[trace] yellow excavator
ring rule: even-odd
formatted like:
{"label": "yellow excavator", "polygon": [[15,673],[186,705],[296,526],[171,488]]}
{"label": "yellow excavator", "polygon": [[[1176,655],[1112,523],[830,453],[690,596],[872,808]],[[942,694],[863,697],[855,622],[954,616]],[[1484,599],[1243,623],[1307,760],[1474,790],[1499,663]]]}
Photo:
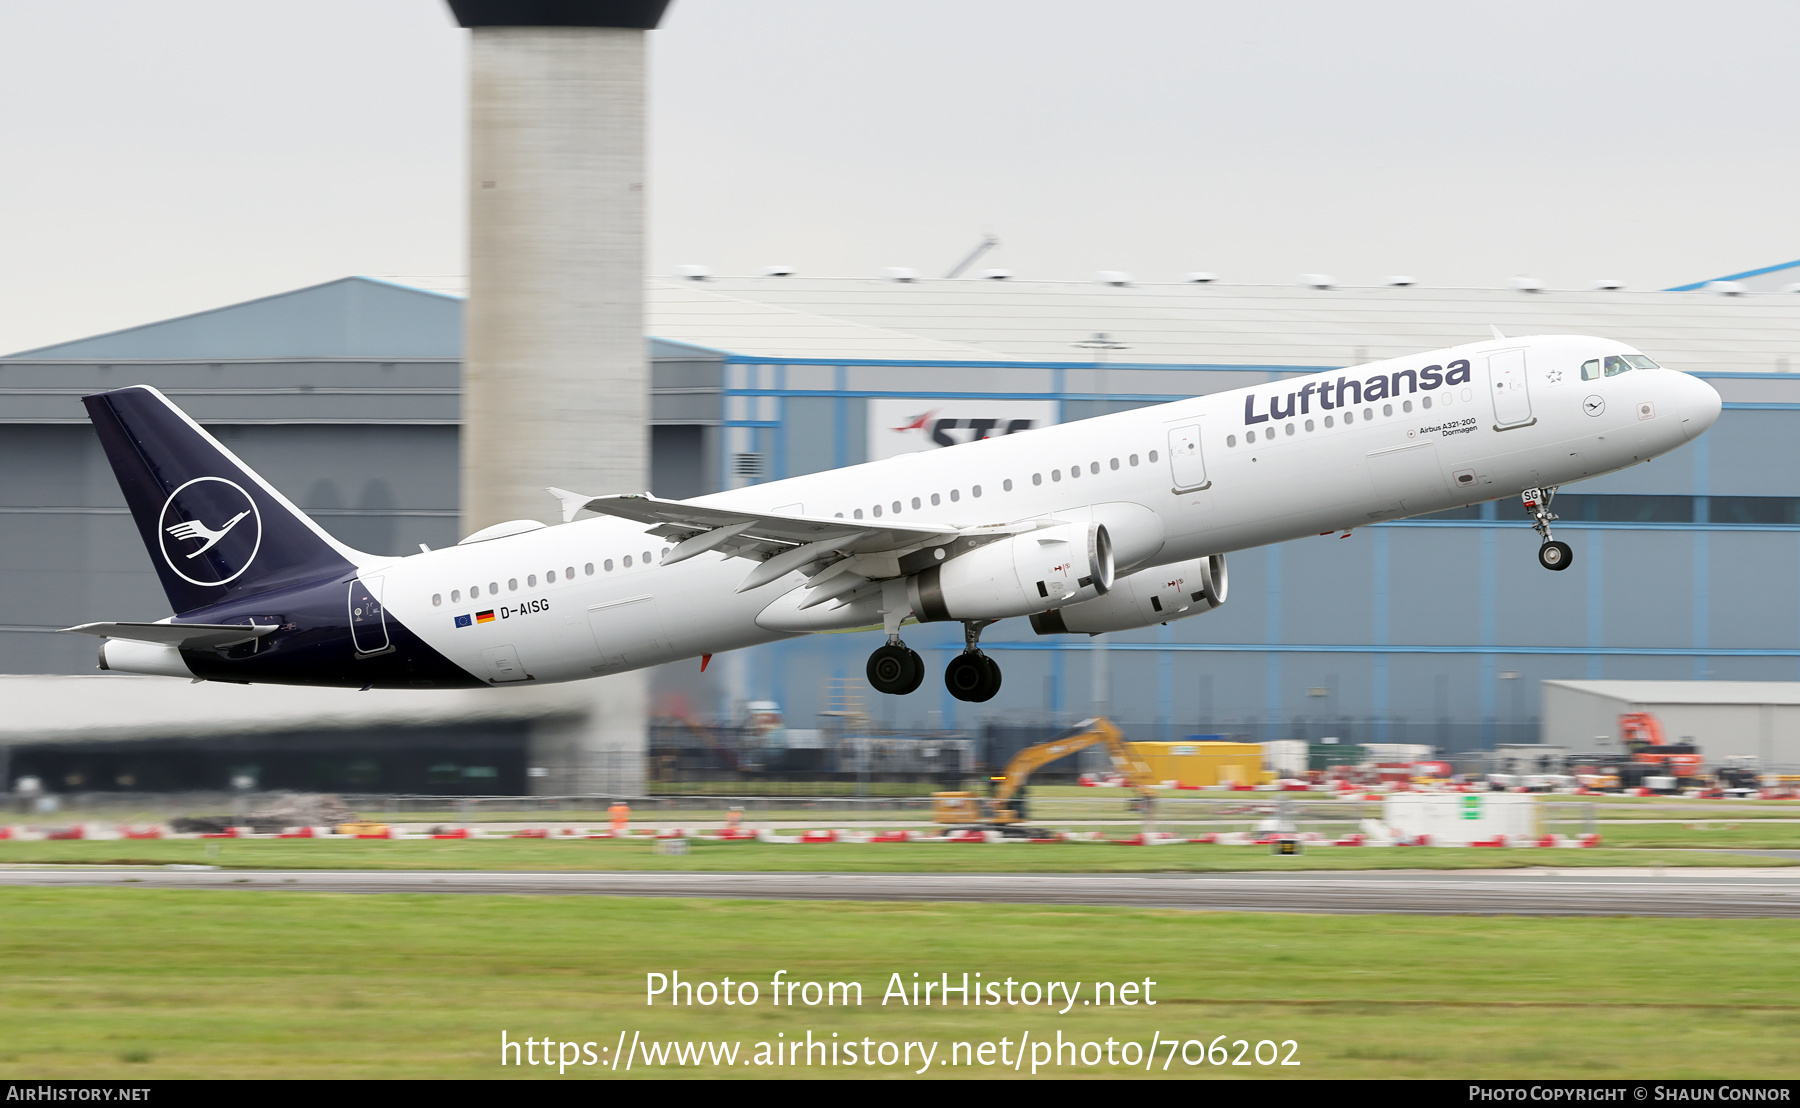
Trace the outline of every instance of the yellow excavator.
{"label": "yellow excavator", "polygon": [[968,792],[942,792],[934,794],[934,821],[941,824],[957,824],[1034,838],[1037,829],[1024,827],[1013,802],[1032,772],[1051,762],[1099,743],[1104,743],[1116,769],[1139,795],[1147,832],[1154,829],[1154,799],[1150,766],[1130,751],[1119,729],[1105,718],[1091,718],[1077,725],[1071,734],[1021,749],[1008,763],[1002,772],[994,777],[995,787],[991,798],[979,798]]}

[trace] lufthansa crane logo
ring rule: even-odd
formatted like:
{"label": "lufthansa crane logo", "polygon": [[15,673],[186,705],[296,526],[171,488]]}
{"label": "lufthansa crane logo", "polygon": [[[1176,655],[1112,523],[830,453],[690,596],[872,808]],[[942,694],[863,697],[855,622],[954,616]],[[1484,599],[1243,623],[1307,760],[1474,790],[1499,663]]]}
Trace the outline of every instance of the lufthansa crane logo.
{"label": "lufthansa crane logo", "polygon": [[262,524],[255,502],[243,487],[232,481],[216,477],[199,477],[185,483],[171,493],[162,510],[158,526],[163,558],[171,570],[185,581],[202,586],[225,585],[245,573],[261,548]]}

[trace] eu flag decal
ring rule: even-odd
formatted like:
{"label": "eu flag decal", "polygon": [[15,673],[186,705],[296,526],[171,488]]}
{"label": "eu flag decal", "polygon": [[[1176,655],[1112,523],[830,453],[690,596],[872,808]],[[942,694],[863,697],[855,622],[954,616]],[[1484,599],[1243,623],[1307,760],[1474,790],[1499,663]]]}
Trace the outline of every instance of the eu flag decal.
{"label": "eu flag decal", "polygon": [[454,624],[456,628],[464,628],[472,625],[472,617],[466,614],[456,616],[454,620]]}

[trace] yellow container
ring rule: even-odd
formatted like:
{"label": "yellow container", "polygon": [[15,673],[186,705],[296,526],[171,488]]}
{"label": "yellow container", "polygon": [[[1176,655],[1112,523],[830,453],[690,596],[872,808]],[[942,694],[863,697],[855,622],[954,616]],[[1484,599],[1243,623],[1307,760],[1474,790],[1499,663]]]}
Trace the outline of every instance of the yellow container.
{"label": "yellow container", "polygon": [[1152,781],[1158,783],[1170,781],[1183,785],[1200,787],[1225,784],[1255,785],[1264,782],[1263,752],[1260,744],[1223,742],[1138,742],[1128,744],[1132,752],[1150,767]]}

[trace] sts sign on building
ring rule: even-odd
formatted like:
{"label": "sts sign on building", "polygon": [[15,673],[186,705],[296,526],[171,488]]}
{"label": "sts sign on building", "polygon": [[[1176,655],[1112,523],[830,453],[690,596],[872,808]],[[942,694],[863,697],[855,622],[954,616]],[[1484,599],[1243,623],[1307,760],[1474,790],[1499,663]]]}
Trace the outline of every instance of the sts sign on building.
{"label": "sts sign on building", "polygon": [[1051,401],[964,399],[907,399],[873,398],[867,401],[869,462],[1050,426],[1056,423],[1056,403]]}

